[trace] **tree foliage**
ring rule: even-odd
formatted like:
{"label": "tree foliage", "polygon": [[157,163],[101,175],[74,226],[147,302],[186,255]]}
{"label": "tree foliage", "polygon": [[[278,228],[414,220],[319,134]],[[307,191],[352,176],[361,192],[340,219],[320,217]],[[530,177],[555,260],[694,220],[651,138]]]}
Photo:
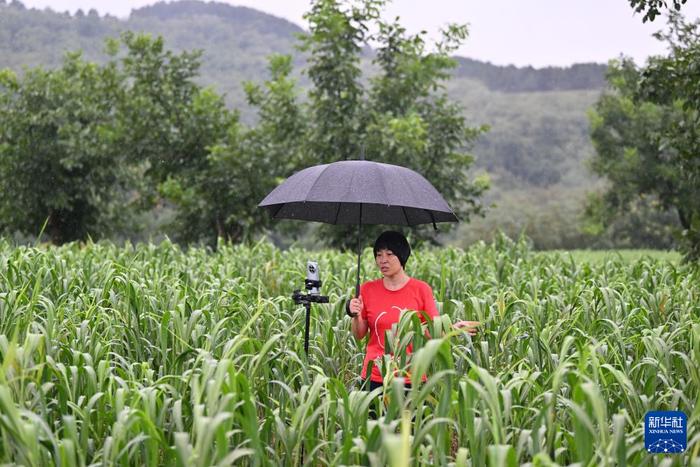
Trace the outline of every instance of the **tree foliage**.
{"label": "tree foliage", "polygon": [[[89,14],[82,18],[49,10],[5,8],[0,12],[0,67],[9,67],[21,74],[22,65],[33,66],[58,67],[64,50],[82,49],[84,59],[103,64],[110,58],[103,54],[103,37],[117,37],[122,30],[147,31],[155,37],[161,36],[170,50],[201,49],[200,66],[195,82],[214,86],[218,94],[223,95],[229,108],[239,109],[241,123],[250,124],[257,122],[255,106],[247,105],[247,96],[241,81],[254,79],[258,84],[266,75],[266,57],[274,53],[292,54],[292,76],[298,79],[297,93],[302,102],[308,102],[305,92],[311,84],[309,76],[300,74],[308,52],[295,52],[293,34],[304,31],[287,21],[253,10],[217,2],[179,1],[167,3],[162,2],[135,10],[127,20],[104,16],[94,20],[100,27],[100,35],[82,35],[83,23],[89,23]],[[531,186],[551,187],[559,183],[564,188],[592,182],[581,161],[592,152],[585,112],[595,100],[604,82],[605,64],[585,64],[562,68],[542,68],[501,66],[455,57],[459,66],[449,71],[452,76],[445,84],[451,102],[458,103],[471,125],[487,122],[492,129],[479,137],[471,151],[478,156],[474,166],[479,172],[488,170],[499,190],[521,189],[520,196]],[[361,82],[366,92],[369,88],[369,77],[380,70],[371,61],[373,52],[363,45],[360,55]],[[143,216],[146,222],[151,222],[151,217]],[[529,198],[522,202],[536,202]],[[372,27],[371,36],[378,28]]]}
{"label": "tree foliage", "polygon": [[634,8],[635,12],[644,14],[643,18],[643,22],[652,21],[661,14],[663,10],[670,10],[672,6],[674,11],[678,12],[687,1],[688,0],[673,0],[669,1],[665,0],[628,0],[631,6]]}
{"label": "tree foliage", "polygon": [[52,241],[59,243],[113,232],[124,219],[121,207],[129,203],[128,183],[131,173],[109,141],[113,125],[112,114],[119,92],[114,67],[99,67],[84,61],[79,54],[69,54],[61,68],[52,72],[38,68],[30,70],[21,78],[8,71],[0,73],[0,190],[3,194],[0,203],[0,221],[7,230],[38,234],[46,222],[46,230]]}
{"label": "tree foliage", "polygon": [[[103,197],[114,200],[113,207],[102,206],[87,233],[95,237],[113,234],[115,230],[126,229],[132,211],[157,205],[154,211],[145,210],[138,222],[154,223],[152,217],[174,216],[174,222],[164,231],[182,242],[205,241],[213,245],[218,235],[238,241],[268,227],[281,228],[252,206],[280,181],[294,171],[312,164],[359,156],[363,147],[367,158],[406,165],[424,173],[440,189],[449,199],[478,200],[468,190],[474,182],[461,183],[465,162],[450,156],[431,167],[432,154],[446,154],[453,140],[463,138],[456,153],[463,154],[478,131],[449,133],[464,115],[470,115],[470,122],[487,121],[494,129],[480,138],[474,150],[480,157],[478,168],[490,171],[500,191],[512,191],[513,202],[501,203],[501,211],[492,211],[498,224],[508,217],[518,226],[529,215],[520,205],[537,202],[533,186],[559,201],[576,194],[566,190],[594,181],[583,172],[581,160],[589,151],[588,133],[583,111],[595,97],[596,91],[535,93],[510,91],[588,88],[597,86],[603,65],[580,66],[562,70],[497,67],[458,59],[459,67],[420,36],[408,36],[399,24],[378,19],[383,2],[316,2],[310,13],[318,26],[302,41],[304,51],[292,56],[275,56],[269,64],[269,80],[241,87],[241,78],[262,76],[262,56],[276,50],[287,52],[293,48],[288,36],[298,28],[260,13],[214,3],[178,2],[139,9],[126,22],[88,12],[79,17],[44,10],[5,7],[0,16],[0,60],[19,70],[19,63],[44,63],[61,68],[56,50],[79,47],[86,50],[80,60],[100,70],[111,62],[114,81],[127,80],[114,90],[112,114],[85,132],[114,150],[111,155],[99,149],[105,168],[115,164],[122,172]],[[572,228],[576,205],[569,201],[556,209],[538,206],[533,223],[542,227],[537,247],[562,246],[561,229]],[[134,33],[109,55],[100,54],[102,39],[126,28],[154,31],[165,39],[148,39]],[[354,242],[354,233],[335,226],[320,233],[334,244]],[[218,91],[227,92],[227,104],[242,108],[242,122],[222,104],[221,95],[201,85],[215,82]],[[569,231],[570,244],[594,245],[597,240]],[[640,220],[659,200],[645,200],[643,209],[632,210]],[[39,218],[26,232],[37,233],[48,216],[42,207]],[[620,229],[632,234],[653,229],[653,225]],[[201,46],[206,53],[174,51]],[[301,57],[309,57],[308,68],[301,70]],[[430,87],[432,76],[435,83],[447,85],[447,95],[440,86]],[[450,32],[454,40],[464,40],[456,29]],[[420,232],[420,238],[430,238],[430,228]],[[487,82],[493,93],[471,77]],[[89,184],[70,182],[76,190]],[[1,222],[6,226],[11,218],[8,213]],[[467,192],[449,194],[453,187]],[[632,237],[622,245],[635,245]],[[476,208],[465,201],[465,210]],[[439,175],[443,166],[448,177]]]}
{"label": "tree foliage", "polygon": [[650,198],[659,210],[675,209],[682,229],[682,245],[689,259],[700,259],[700,138],[700,102],[697,98],[700,56],[700,44],[698,33],[698,23],[687,24],[677,15],[671,15],[670,32],[664,36],[671,44],[669,56],[652,58],[644,69],[640,69],[630,60],[623,60],[613,64],[608,78],[613,91],[602,96],[592,116],[592,137],[597,153],[592,162],[592,169],[609,180],[611,186],[598,202],[600,206],[595,212],[613,213],[628,209],[633,202]]}
{"label": "tree foliage", "polygon": [[300,155],[294,150],[299,144],[297,140],[304,135],[304,120],[299,118],[293,81],[289,76],[291,65],[289,58],[284,56],[275,56],[270,59],[271,79],[265,82],[262,88],[249,85],[247,91],[250,102],[259,109],[260,123],[252,128],[245,128],[232,121],[225,135],[214,144],[208,146],[209,153],[204,160],[204,165],[189,177],[171,177],[164,185],[163,193],[178,204],[178,230],[181,239],[187,241],[206,240],[211,243],[220,237],[230,241],[240,241],[260,231],[270,223],[269,215],[256,206],[267,194],[285,176],[291,173],[299,164]]}
{"label": "tree foliage", "polygon": [[[359,158],[364,154],[367,159],[409,167],[419,172],[432,182],[464,220],[481,209],[479,197],[486,187],[485,181],[472,182],[466,173],[474,160],[464,151],[484,128],[472,128],[467,125],[461,108],[447,97],[442,85],[456,64],[449,56],[466,36],[466,27],[451,26],[444,32],[442,40],[430,52],[422,35],[408,35],[398,22],[387,23],[380,19],[379,13],[385,2],[380,0],[367,0],[347,5],[334,0],[320,0],[315,2],[306,17],[310,25],[310,33],[302,38],[301,48],[310,56],[306,72],[312,84],[304,101],[284,100],[286,107],[260,113],[260,125],[272,127],[283,133],[291,122],[277,122],[279,114],[291,112],[303,123],[297,124],[296,137],[290,139],[287,147],[303,166]],[[336,246],[354,247],[355,236],[353,227],[334,227],[323,230],[323,237]],[[372,65],[379,71],[371,77],[363,76],[360,64],[368,40],[377,46]],[[288,86],[287,76],[274,78],[268,85],[269,89]],[[422,239],[431,238],[432,233],[424,231],[415,235]],[[256,94],[258,88],[251,85],[248,91]]]}
{"label": "tree foliage", "polygon": [[220,97],[194,83],[198,67],[197,53],[175,54],[164,49],[162,40],[142,35],[125,34],[122,41],[127,51],[120,54],[118,42],[111,41],[108,46],[111,59],[103,65],[87,62],[78,54],[68,54],[61,68],[50,71],[31,69],[21,78],[8,71],[3,72],[0,93],[0,187],[5,195],[0,203],[5,230],[37,234],[45,221],[51,240],[57,243],[111,234],[139,208],[150,208],[157,197],[158,184],[171,179],[182,180],[199,174],[207,164],[208,148],[225,135],[235,118],[225,107]]}

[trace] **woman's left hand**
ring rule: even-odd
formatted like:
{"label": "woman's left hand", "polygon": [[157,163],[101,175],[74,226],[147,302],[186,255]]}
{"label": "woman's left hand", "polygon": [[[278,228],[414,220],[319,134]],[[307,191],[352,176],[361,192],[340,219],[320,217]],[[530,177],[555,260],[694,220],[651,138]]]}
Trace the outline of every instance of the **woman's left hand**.
{"label": "woman's left hand", "polygon": [[466,328],[465,331],[469,333],[470,337],[476,335],[478,330],[476,328],[482,324],[477,321],[466,321],[462,320],[454,323],[453,326],[458,329]]}

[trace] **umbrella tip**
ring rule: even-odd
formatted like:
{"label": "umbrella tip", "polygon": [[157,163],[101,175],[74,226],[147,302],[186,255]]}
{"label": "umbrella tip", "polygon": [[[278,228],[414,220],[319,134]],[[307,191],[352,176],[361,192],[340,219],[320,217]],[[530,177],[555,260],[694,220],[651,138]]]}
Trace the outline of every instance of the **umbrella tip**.
{"label": "umbrella tip", "polygon": [[362,143],[360,149],[360,160],[365,160],[365,147],[364,143]]}

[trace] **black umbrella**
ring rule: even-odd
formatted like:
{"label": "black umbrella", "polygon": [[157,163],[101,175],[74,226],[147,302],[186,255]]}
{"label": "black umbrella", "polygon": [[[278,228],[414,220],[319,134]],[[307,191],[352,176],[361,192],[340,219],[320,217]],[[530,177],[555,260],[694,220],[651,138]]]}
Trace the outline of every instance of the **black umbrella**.
{"label": "black umbrella", "polygon": [[416,225],[443,222],[458,222],[457,218],[441,195],[423,176],[405,167],[363,160],[347,160],[308,168],[294,174],[266,196],[259,206],[269,210],[273,218],[302,220],[358,226],[358,256],[356,296],[359,295],[361,241],[361,225],[366,224]]}

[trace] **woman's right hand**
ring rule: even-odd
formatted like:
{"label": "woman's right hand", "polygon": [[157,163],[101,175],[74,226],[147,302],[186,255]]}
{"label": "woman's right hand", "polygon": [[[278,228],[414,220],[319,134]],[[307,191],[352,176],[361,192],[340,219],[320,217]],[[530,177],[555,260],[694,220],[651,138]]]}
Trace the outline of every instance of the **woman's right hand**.
{"label": "woman's right hand", "polygon": [[364,307],[363,301],[361,295],[356,298],[351,298],[349,306],[349,311],[350,315],[354,318],[359,316]]}
{"label": "woman's right hand", "polygon": [[477,327],[478,327],[482,324],[477,321],[458,321],[453,324],[455,328],[464,330],[471,336],[475,336],[478,331]]}

